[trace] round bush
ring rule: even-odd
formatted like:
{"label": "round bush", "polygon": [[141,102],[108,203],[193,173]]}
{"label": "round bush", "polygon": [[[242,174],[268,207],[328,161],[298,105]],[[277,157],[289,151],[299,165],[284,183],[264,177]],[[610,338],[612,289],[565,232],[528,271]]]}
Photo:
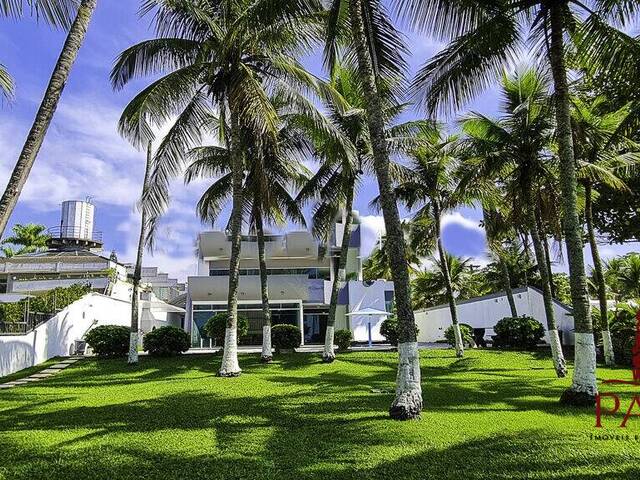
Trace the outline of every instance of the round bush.
{"label": "round bush", "polygon": [[[394,346],[398,346],[398,322],[395,313],[385,319],[381,324],[380,329],[380,334],[385,337],[387,342]],[[416,335],[420,332],[416,325]]]}
{"label": "round bush", "polygon": [[545,330],[542,324],[531,317],[524,316],[522,317],[505,317],[498,322],[494,328],[495,334],[495,346],[503,348],[530,349],[535,347],[544,336]]}
{"label": "round bush", "polygon": [[288,350],[294,349],[300,346],[301,342],[301,331],[299,327],[287,324],[281,324],[272,326],[272,342],[277,354],[280,353],[283,349]]}
{"label": "round bush", "polygon": [[351,345],[352,339],[353,341],[353,336],[351,331],[347,329],[337,330],[334,334],[334,343],[338,346],[340,350],[348,350]]}
{"label": "round bush", "polygon": [[180,328],[169,326],[164,326],[147,333],[143,338],[143,349],[148,352],[152,356],[171,356],[178,355],[186,351],[190,348],[190,341],[189,336],[185,331]]}
{"label": "round bush", "polygon": [[129,348],[130,328],[124,326],[110,325],[104,325],[93,328],[84,336],[86,341],[96,355],[103,357],[112,357],[127,356]]}
{"label": "round bush", "polygon": [[384,336],[387,342],[396,347],[398,343],[398,324],[396,316],[393,315],[388,317],[381,323],[380,330],[381,335]]}
{"label": "round bush", "polygon": [[[224,346],[225,337],[228,314],[227,312],[218,312],[209,319],[204,326],[204,330],[207,336],[214,339],[217,346]],[[247,318],[241,315],[238,315],[237,330],[237,337],[239,343],[241,338],[245,337],[248,333],[249,325]]]}
{"label": "round bush", "polygon": [[[473,331],[472,327],[466,324],[459,324],[461,334],[464,346],[469,346],[473,345]],[[444,335],[446,340],[449,345],[455,346],[455,333],[454,335],[453,325],[451,325],[445,330]]]}

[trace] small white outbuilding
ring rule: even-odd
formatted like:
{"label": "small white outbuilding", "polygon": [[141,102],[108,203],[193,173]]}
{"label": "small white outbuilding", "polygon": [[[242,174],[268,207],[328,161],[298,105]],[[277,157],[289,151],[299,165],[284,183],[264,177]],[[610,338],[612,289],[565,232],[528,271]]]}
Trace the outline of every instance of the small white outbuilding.
{"label": "small white outbuilding", "polygon": [[[494,294],[487,295],[457,302],[458,319],[459,323],[467,324],[474,328],[485,328],[485,338],[490,338],[494,333],[493,328],[500,319],[511,316],[509,305],[505,292],[499,292]],[[418,342],[430,343],[444,340],[444,332],[451,323],[449,304],[444,304],[415,312],[415,320],[419,330]],[[547,329],[547,324],[544,309],[543,296],[541,291],[534,287],[524,287],[513,290],[518,316],[527,315],[537,320]],[[574,323],[570,307],[554,299],[554,311],[558,329],[561,333],[563,345],[574,345]],[[546,334],[545,341],[549,342]]]}

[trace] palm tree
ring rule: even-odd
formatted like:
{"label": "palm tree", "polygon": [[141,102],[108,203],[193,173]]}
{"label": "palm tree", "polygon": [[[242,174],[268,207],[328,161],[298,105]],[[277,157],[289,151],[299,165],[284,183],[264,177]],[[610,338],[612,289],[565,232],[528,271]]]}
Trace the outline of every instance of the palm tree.
{"label": "palm tree", "polygon": [[618,40],[623,34],[605,24],[606,17],[624,19],[635,11],[631,0],[591,0],[594,8],[590,9],[580,0],[535,1],[503,0],[493,2],[458,0],[396,0],[400,7],[400,12],[420,29],[451,39],[452,43],[421,68],[415,79],[415,90],[420,92],[425,105],[431,111],[438,109],[446,100],[458,107],[493,82],[504,63],[517,58],[517,48],[532,40],[538,48],[527,50],[544,52],[553,76],[556,117],[564,234],[568,257],[576,338],[575,370],[572,385],[562,396],[562,403],[578,405],[593,405],[597,394],[595,346],[590,315],[583,254],[582,228],[579,219],[577,200],[577,178],[572,139],[570,111],[570,98],[565,57],[565,37],[575,26],[580,15],[586,12],[588,18],[584,25],[586,32],[596,32],[599,41],[593,43],[593,35],[570,36],[576,40],[575,47],[589,59],[599,60],[593,49],[610,51],[625,43]]}
{"label": "palm tree", "polygon": [[545,153],[551,141],[553,129],[546,77],[535,70],[527,70],[511,78],[504,74],[502,83],[503,109],[504,115],[501,120],[494,120],[480,114],[469,114],[463,122],[463,131],[466,136],[465,144],[467,157],[464,177],[460,184],[467,185],[497,181],[504,188],[505,202],[513,206],[510,211],[515,215],[525,212],[524,222],[531,237],[541,279],[548,333],[556,372],[559,377],[566,376],[566,367],[556,323],[551,288],[551,274],[544,248],[541,229],[541,186],[553,185],[556,181],[553,164]]}
{"label": "palm tree", "polygon": [[4,251],[5,257],[8,257],[19,254],[32,253],[41,251],[47,249],[47,242],[50,237],[46,232],[46,226],[30,223],[25,225],[19,224],[14,225],[12,229],[13,235],[2,240],[2,245],[11,245],[21,247],[16,250],[10,247],[6,247]]}
{"label": "palm tree", "polygon": [[[54,27],[58,27],[67,29],[70,25],[73,12],[77,9],[77,0],[0,0],[0,17],[17,18],[22,17],[26,10],[38,20],[42,19],[46,23]],[[4,65],[0,64],[0,93],[7,99],[11,99],[13,95],[15,86],[12,77],[6,69]]]}
{"label": "palm tree", "polygon": [[[299,204],[290,192],[306,184],[309,174],[301,160],[310,152],[310,146],[303,136],[314,120],[303,112],[287,111],[283,102],[276,98],[271,100],[277,108],[281,123],[279,128],[277,149],[272,149],[247,135],[245,143],[248,147],[246,159],[253,158],[245,167],[248,173],[243,182],[243,211],[249,213],[249,228],[257,237],[259,267],[263,316],[263,337],[261,361],[266,364],[272,361],[271,331],[271,315],[269,303],[264,228],[266,224],[281,226],[289,220],[304,226],[305,218]],[[185,184],[200,178],[215,179],[198,202],[197,210],[202,221],[213,224],[219,217],[223,208],[233,198],[231,162],[231,153],[225,147],[206,146],[193,149],[187,156],[192,162],[185,171]],[[317,136],[328,133],[320,128],[312,127]]]}
{"label": "palm tree", "polygon": [[636,299],[640,298],[640,254],[633,252],[620,257],[613,258],[606,263],[604,274],[606,280],[612,291],[616,293],[618,297],[617,300],[621,300]]}
{"label": "palm tree", "polygon": [[141,14],[153,13],[157,38],[134,45],[120,55],[112,72],[112,83],[117,90],[133,79],[145,75],[162,75],[134,99],[124,112],[119,128],[125,135],[137,142],[154,138],[152,128],[164,125],[176,117],[156,152],[150,186],[145,202],[149,204],[152,217],[158,218],[163,214],[169,200],[168,181],[182,171],[186,152],[201,143],[205,127],[213,121],[216,109],[221,120],[220,137],[231,157],[232,208],[229,225],[231,245],[228,303],[228,318],[223,359],[218,375],[223,376],[238,376],[241,372],[237,358],[237,320],[239,265],[243,216],[243,197],[244,169],[247,151],[242,141],[246,134],[276,148],[279,120],[276,109],[270,100],[270,93],[279,87],[291,105],[301,105],[305,101],[300,92],[310,90],[326,93],[322,83],[307,72],[295,59],[311,42],[317,31],[317,14],[322,8],[317,0],[286,1],[282,0],[202,0],[198,2],[159,0],[145,0]]}
{"label": "palm tree", "polygon": [[133,288],[131,306],[131,316],[130,339],[128,358],[128,364],[132,365],[138,363],[138,353],[137,349],[138,345],[139,318],[139,288],[141,277],[144,248],[147,242],[148,218],[147,212],[142,201],[149,183],[149,179],[152,165],[152,143],[148,142],[144,177],[140,204],[141,220],[140,232],[138,241],[136,259],[133,277]]}
{"label": "palm tree", "polygon": [[619,130],[629,118],[630,110],[628,105],[614,111],[609,111],[606,98],[600,96],[592,99],[572,98],[572,125],[576,159],[578,163],[578,176],[584,188],[585,202],[584,215],[593,264],[593,274],[600,310],[600,326],[603,343],[605,361],[606,365],[615,365],[615,358],[609,329],[606,285],[593,220],[593,197],[599,184],[611,189],[626,190],[626,185],[617,175],[616,170],[625,169],[638,160],[637,146]]}
{"label": "palm tree", "polygon": [[[349,143],[346,149],[344,144],[337,144],[325,135],[314,140],[316,156],[320,158],[322,163],[316,174],[301,190],[298,198],[303,201],[315,198],[317,202],[314,208],[313,221],[313,228],[315,235],[326,240],[336,219],[342,211],[343,230],[337,272],[332,283],[332,288],[323,356],[323,361],[330,364],[335,358],[333,339],[335,324],[335,315],[339,290],[346,279],[346,265],[351,236],[351,226],[353,222],[353,204],[362,175],[374,173],[372,164],[371,145],[364,107],[364,93],[356,72],[352,69],[339,65],[334,67],[332,74],[331,85],[341,96],[348,106],[347,110],[329,102],[326,106],[331,121]],[[429,127],[425,122],[413,121],[392,125],[398,116],[405,110],[406,105],[397,103],[390,91],[391,85],[381,83],[380,90],[382,97],[386,139],[390,152],[401,152],[413,143],[416,132]],[[390,272],[386,279],[391,278]]]}
{"label": "palm tree", "polygon": [[506,220],[499,210],[485,205],[483,209],[483,224],[486,234],[487,242],[489,250],[499,270],[503,287],[507,297],[512,317],[517,317],[518,314],[511,285],[512,281],[507,261],[505,259],[505,251],[504,247],[505,243],[512,244],[514,236],[513,229],[509,227]]}
{"label": "palm tree", "polygon": [[[59,57],[56,63],[45,93],[23,147],[0,201],[0,236],[4,233],[8,220],[14,209],[44,140],[79,50],[84,40],[92,15],[96,7],[97,0],[81,0],[75,19],[71,26]],[[37,7],[44,17],[56,22],[61,22],[68,10],[74,2],[70,0],[55,2],[51,0],[33,1],[29,4]],[[21,13],[24,1],[2,0],[0,4],[0,11]],[[4,78],[6,87],[6,74],[0,74],[0,78]]]}
{"label": "palm tree", "polygon": [[400,178],[395,191],[397,198],[405,204],[409,210],[419,207],[413,219],[412,245],[420,253],[429,253],[434,242],[437,250],[451,316],[455,339],[456,355],[461,358],[464,354],[464,347],[457,316],[457,310],[454,291],[446,253],[442,241],[441,227],[443,215],[467,200],[453,194],[456,189],[456,180],[454,173],[459,162],[456,155],[457,137],[444,135],[440,130],[434,128],[433,132],[423,132],[423,144],[410,152],[410,165],[401,168]]}
{"label": "palm tree", "polygon": [[[412,301],[415,309],[426,308],[448,302],[448,294],[445,286],[446,282],[443,273],[444,269],[437,258],[432,259],[434,268],[422,270],[415,274],[412,280]],[[468,299],[483,295],[488,293],[486,282],[482,281],[483,273],[476,273],[471,258],[462,258],[446,253],[447,270],[449,274],[453,291],[457,293],[459,299]]]}
{"label": "palm tree", "polygon": [[371,144],[372,156],[380,194],[380,199],[390,253],[389,257],[394,284],[395,300],[398,322],[398,345],[399,359],[396,394],[389,411],[391,418],[404,420],[418,418],[422,409],[422,399],[417,334],[411,302],[410,285],[405,245],[398,208],[393,190],[388,146],[385,137],[384,112],[383,101],[379,88],[384,78],[399,78],[407,68],[403,58],[406,48],[400,35],[388,19],[386,10],[379,0],[332,0],[329,8],[326,32],[325,63],[330,69],[334,66],[341,48],[346,51],[346,57],[355,59],[359,79],[365,92],[364,105]]}

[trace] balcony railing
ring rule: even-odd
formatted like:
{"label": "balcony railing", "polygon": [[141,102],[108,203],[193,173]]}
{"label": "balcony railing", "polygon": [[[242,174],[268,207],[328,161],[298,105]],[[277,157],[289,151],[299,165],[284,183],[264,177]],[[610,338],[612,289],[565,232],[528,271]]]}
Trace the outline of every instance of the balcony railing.
{"label": "balcony railing", "polygon": [[103,237],[103,233],[94,231],[90,233],[87,233],[85,228],[72,226],[59,226],[57,227],[48,228],[47,232],[51,238],[58,239],[74,239],[85,240],[102,243]]}

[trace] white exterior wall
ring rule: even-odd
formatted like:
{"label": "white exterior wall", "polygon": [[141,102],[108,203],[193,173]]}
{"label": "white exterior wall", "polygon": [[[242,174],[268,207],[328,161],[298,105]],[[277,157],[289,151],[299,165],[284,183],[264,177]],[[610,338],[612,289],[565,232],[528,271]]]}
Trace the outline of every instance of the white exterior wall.
{"label": "white exterior wall", "polygon": [[[507,297],[503,296],[468,302],[457,305],[459,322],[470,325],[474,328],[487,328],[486,336],[494,335],[493,328],[500,319],[511,315]],[[415,312],[415,320],[419,330],[418,341],[429,343],[444,340],[444,333],[447,327],[451,325],[451,317],[448,305],[433,309]],[[546,329],[546,320],[542,294],[537,290],[531,288],[521,293],[515,293],[514,298],[519,316],[526,315],[538,320]],[[573,345],[573,319],[569,311],[562,306],[554,302],[554,310],[559,330],[563,332],[563,344]],[[545,333],[545,341],[549,342],[548,337]]]}
{"label": "white exterior wall", "polygon": [[[120,281],[117,285],[120,290],[117,298],[95,293],[89,293],[60,312],[54,317],[27,334],[21,335],[0,335],[0,377],[43,362],[56,356],[67,356],[73,353],[72,348],[76,339],[80,341],[89,329],[101,325],[116,325],[129,326],[131,321],[131,296],[126,297],[127,285],[132,286]],[[178,317],[155,308],[141,308],[140,317],[140,329],[144,334],[156,327],[171,325],[180,327]]]}
{"label": "white exterior wall", "polygon": [[130,303],[95,293],[90,293],[67,307],[51,319],[25,335],[0,335],[0,376],[8,375],[22,369],[36,365],[56,356],[67,356],[73,353],[72,349],[75,341],[82,339],[86,332],[95,326],[102,325],[122,325],[126,326],[130,325],[131,309]]}
{"label": "white exterior wall", "polygon": [[[352,281],[348,282],[349,296],[349,312],[360,310],[366,308],[372,308],[385,311],[385,291],[393,291],[393,282],[382,280],[378,280],[368,286],[364,282],[356,281]],[[385,341],[385,339],[380,333],[380,327],[382,322],[386,317],[369,316],[354,315],[348,317],[347,323],[350,323],[355,342],[364,342],[368,341],[368,324],[371,322],[372,341]]]}

